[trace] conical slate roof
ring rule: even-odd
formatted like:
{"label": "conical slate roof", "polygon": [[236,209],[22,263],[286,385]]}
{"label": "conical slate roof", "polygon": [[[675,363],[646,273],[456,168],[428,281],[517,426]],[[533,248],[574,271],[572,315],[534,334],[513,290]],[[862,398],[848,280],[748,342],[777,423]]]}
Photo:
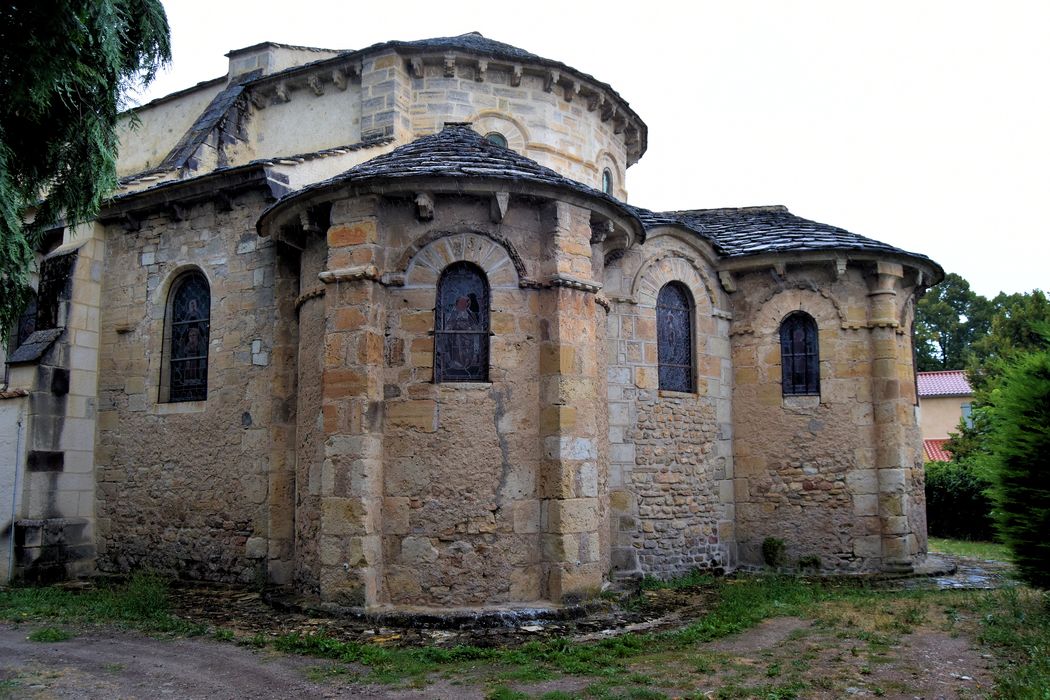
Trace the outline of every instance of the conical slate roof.
{"label": "conical slate roof", "polygon": [[468,122],[449,122],[440,132],[422,137],[354,167],[335,177],[313,184],[283,198],[269,208],[267,212],[296,198],[341,184],[404,180],[412,178],[432,178],[504,180],[515,183],[528,183],[565,189],[601,201],[615,208],[625,216],[638,222],[631,208],[612,196],[564,176],[512,150],[493,143],[473,130]]}
{"label": "conical slate roof", "polygon": [[930,261],[928,257],[907,251],[885,243],[853,233],[841,228],[813,221],[794,215],[785,206],[761,206],[755,207],[709,209],[657,212],[632,207],[647,230],[664,225],[675,225],[687,228],[710,242],[720,254],[729,257],[737,257],[780,252],[843,250],[898,254]]}

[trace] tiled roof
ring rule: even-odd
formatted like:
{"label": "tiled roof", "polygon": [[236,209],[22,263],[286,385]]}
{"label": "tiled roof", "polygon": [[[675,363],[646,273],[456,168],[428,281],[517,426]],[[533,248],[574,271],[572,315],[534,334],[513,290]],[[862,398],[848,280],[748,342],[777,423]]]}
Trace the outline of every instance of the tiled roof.
{"label": "tiled roof", "polygon": [[947,462],[951,461],[953,455],[943,447],[948,439],[924,439],[924,452],[926,461]]}
{"label": "tiled roof", "polygon": [[918,390],[920,397],[958,396],[967,396],[972,395],[973,391],[967,380],[965,370],[946,370],[948,371],[917,372]]}
{"label": "tiled roof", "polygon": [[294,197],[342,183],[382,180],[396,180],[419,177],[494,179],[554,186],[571,190],[602,201],[614,207],[630,218],[635,219],[632,209],[610,195],[566,177],[510,149],[496,145],[472,129],[468,122],[447,123],[441,131],[418,139],[356,166],[337,176],[308,186],[283,198],[269,208],[273,209]]}
{"label": "tiled roof", "polygon": [[730,257],[741,257],[766,253],[814,250],[866,251],[899,254],[929,260],[926,256],[909,252],[837,227],[805,219],[790,213],[785,206],[761,206],[755,207],[709,209],[657,212],[634,208],[647,230],[662,225],[677,225],[687,228],[710,242],[720,254]]}

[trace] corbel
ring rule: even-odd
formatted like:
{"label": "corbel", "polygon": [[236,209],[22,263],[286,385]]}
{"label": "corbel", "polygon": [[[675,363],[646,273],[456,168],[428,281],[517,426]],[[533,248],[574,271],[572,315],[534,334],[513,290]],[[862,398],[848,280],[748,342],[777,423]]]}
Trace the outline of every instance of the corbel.
{"label": "corbel", "polygon": [[274,98],[277,102],[286,103],[290,102],[291,98],[289,94],[288,86],[286,81],[281,81],[276,84],[274,91]]}
{"label": "corbel", "polygon": [[510,79],[510,85],[516,87],[520,86],[522,81],[523,72],[523,68],[520,64],[516,64],[512,66],[512,71]]}
{"label": "corbel", "polygon": [[618,110],[615,115],[614,122],[614,134],[620,134],[624,132],[626,125],[626,118],[620,115]]}
{"label": "corbel", "polygon": [[602,122],[608,121],[616,116],[617,110],[614,105],[607,102],[603,102],[600,113],[600,118]]}
{"label": "corbel", "polygon": [[605,100],[605,94],[599,91],[589,95],[587,107],[588,111],[593,112],[600,109],[604,110]]}
{"label": "corbel", "polygon": [[634,126],[629,126],[624,130],[625,134],[625,145],[630,149],[639,143],[639,130]]}
{"label": "corbel", "polygon": [[165,212],[169,219],[173,222],[180,222],[186,220],[186,208],[182,205],[176,202],[170,202],[167,206]]}
{"label": "corbel", "polygon": [[611,220],[591,221],[591,230],[590,245],[596,245],[605,242],[609,236],[613,234],[614,230],[614,223]]}
{"label": "corbel", "polygon": [[455,77],[455,66],[456,62],[454,54],[446,54],[444,57],[444,77]]}
{"label": "corbel", "polygon": [[544,91],[549,93],[553,91],[553,86],[560,81],[560,72],[553,70],[547,70],[544,81]]}
{"label": "corbel", "polygon": [[424,63],[422,57],[414,57],[409,60],[409,66],[411,75],[413,78],[420,79],[424,77]]}
{"label": "corbel", "polygon": [[305,209],[299,212],[299,221],[301,229],[304,233],[315,234],[321,233],[321,226],[320,226],[314,211],[311,209]]}
{"label": "corbel", "polygon": [[834,262],[835,268],[835,272],[834,272],[836,280],[840,279],[845,275],[847,267],[847,260],[844,258],[836,258]]}
{"label": "corbel", "polygon": [[509,206],[509,192],[501,191],[503,192],[494,192],[490,202],[490,217],[493,223],[501,223],[507,213]]}
{"label": "corbel", "polygon": [[488,69],[488,61],[484,60],[479,60],[478,63],[477,71],[475,75],[475,82],[484,82],[486,78],[486,74]]}
{"label": "corbel", "polygon": [[415,203],[417,210],[417,219],[424,221],[428,221],[434,219],[434,211],[435,203],[433,197],[428,193],[423,192],[416,194]]}
{"label": "corbel", "polygon": [[214,196],[215,206],[218,211],[223,212],[228,212],[233,210],[233,201],[229,194],[222,192],[217,192]]}
{"label": "corbel", "polygon": [[120,220],[123,228],[126,232],[138,232],[141,228],[141,220],[129,212],[123,215]]}
{"label": "corbel", "polygon": [[718,272],[719,279],[726,292],[733,293],[737,291],[737,286],[733,273],[727,270],[723,270]]}
{"label": "corbel", "polygon": [[334,68],[331,73],[332,82],[338,90],[343,91],[347,90],[347,73],[341,68]]}
{"label": "corbel", "polygon": [[248,92],[248,98],[253,107],[258,110],[264,109],[267,105],[266,100],[260,92],[253,90]]}
{"label": "corbel", "polygon": [[778,283],[782,283],[786,275],[786,264],[783,262],[774,262],[771,271]]}
{"label": "corbel", "polygon": [[309,76],[307,83],[316,96],[322,96],[324,93],[324,85],[317,74]]}
{"label": "corbel", "polygon": [[566,102],[572,102],[575,96],[580,95],[581,86],[579,81],[572,81],[571,85],[565,88],[563,97]]}

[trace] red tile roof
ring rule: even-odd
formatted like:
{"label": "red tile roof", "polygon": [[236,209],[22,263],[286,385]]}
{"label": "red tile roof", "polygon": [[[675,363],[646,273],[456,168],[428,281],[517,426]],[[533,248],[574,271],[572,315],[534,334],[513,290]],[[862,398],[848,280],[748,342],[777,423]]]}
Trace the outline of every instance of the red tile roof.
{"label": "red tile roof", "polygon": [[924,439],[924,450],[926,461],[946,462],[951,461],[952,456],[950,452],[943,447],[948,439]]}
{"label": "red tile roof", "polygon": [[919,397],[960,396],[967,396],[972,395],[973,391],[966,378],[965,370],[949,370],[945,371],[921,372],[917,373]]}

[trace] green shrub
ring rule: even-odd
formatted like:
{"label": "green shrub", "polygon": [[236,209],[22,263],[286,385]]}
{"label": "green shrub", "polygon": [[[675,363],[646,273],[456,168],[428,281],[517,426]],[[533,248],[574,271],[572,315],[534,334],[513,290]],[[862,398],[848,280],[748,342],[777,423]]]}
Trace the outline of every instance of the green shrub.
{"label": "green shrub", "polygon": [[778,567],[784,564],[785,558],[785,544],[783,540],[775,537],[768,537],[762,541],[762,552],[763,558],[766,564],[771,567]]}
{"label": "green shrub", "polygon": [[948,538],[985,541],[993,539],[992,502],[988,492],[992,485],[973,465],[963,462],[927,462],[926,467],[926,480],[925,489],[928,531],[931,536]]}
{"label": "green shrub", "polygon": [[997,527],[1001,538],[1013,551],[1013,560],[1022,578],[1035,587],[1050,590],[1050,349],[1026,354],[1008,367],[998,388],[992,391],[987,412],[990,421],[988,465],[995,481],[993,492],[996,504]]}

